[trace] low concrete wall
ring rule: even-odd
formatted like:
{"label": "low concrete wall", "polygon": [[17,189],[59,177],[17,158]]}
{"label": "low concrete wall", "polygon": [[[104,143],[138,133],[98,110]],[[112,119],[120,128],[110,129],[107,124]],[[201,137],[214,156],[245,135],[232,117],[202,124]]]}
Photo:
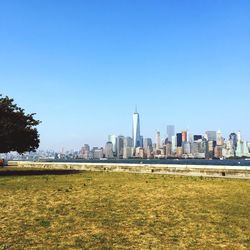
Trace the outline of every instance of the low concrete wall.
{"label": "low concrete wall", "polygon": [[10,160],[9,165],[18,167],[23,168],[34,168],[57,169],[70,169],[86,171],[96,171],[119,172],[144,173],[163,174],[185,175],[190,176],[199,176],[216,177],[233,178],[237,178],[250,179],[250,167],[244,166],[227,166],[205,165],[187,165],[171,164],[167,165],[163,164],[133,164],[111,163],[87,163],[49,162],[35,162],[19,161],[15,162]]}

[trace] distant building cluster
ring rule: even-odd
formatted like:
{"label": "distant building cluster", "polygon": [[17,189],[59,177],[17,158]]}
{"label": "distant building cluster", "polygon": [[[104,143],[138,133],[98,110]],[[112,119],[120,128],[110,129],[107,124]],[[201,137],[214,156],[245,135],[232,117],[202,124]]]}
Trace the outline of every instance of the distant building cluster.
{"label": "distant building cluster", "polygon": [[140,120],[139,113],[135,111],[132,118],[132,137],[120,135],[109,135],[106,143],[104,147],[96,147],[90,148],[89,144],[84,144],[82,148],[78,151],[73,150],[64,152],[64,149],[60,152],[50,151],[41,151],[33,152],[20,155],[16,153],[9,153],[8,158],[10,159],[29,160],[39,160],[43,159],[52,160],[61,160],[82,159],[86,160],[97,159],[131,159],[135,158],[146,159],[169,159],[173,158],[194,159],[219,159],[242,158],[250,158],[250,142],[244,141],[239,130],[237,133],[231,133],[226,140],[220,131],[207,131],[203,134],[192,134],[185,130],[175,133],[175,125],[168,125],[166,129],[166,139],[161,136],[160,131],[156,131],[154,142],[151,138],[144,138],[140,133]]}
{"label": "distant building cluster", "polygon": [[230,134],[228,139],[225,139],[220,131],[207,131],[203,134],[196,134],[194,135],[185,130],[175,133],[175,125],[167,125],[167,138],[162,138],[159,130],[157,131],[155,137],[155,142],[150,138],[144,138],[140,133],[140,121],[139,114],[136,110],[133,114],[132,133],[132,137],[120,135],[118,136],[110,134],[104,148],[92,148],[91,151],[89,145],[85,144],[81,149],[79,157],[83,159],[98,159],[105,158],[110,159],[117,158],[115,159],[145,158],[150,159],[161,158],[166,159],[170,158],[211,159],[222,159],[237,158],[250,157],[250,142],[242,140],[241,132],[233,133]]}

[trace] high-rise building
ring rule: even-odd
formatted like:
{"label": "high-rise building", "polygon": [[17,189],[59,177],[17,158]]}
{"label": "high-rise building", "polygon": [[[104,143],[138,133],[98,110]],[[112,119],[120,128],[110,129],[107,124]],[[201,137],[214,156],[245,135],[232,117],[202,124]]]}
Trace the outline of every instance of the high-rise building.
{"label": "high-rise building", "polygon": [[243,144],[243,156],[248,157],[250,156],[249,151],[249,149],[246,141],[244,141]]}
{"label": "high-rise building", "polygon": [[182,157],[183,152],[183,148],[181,147],[177,147],[176,150],[176,156],[178,157]]}
{"label": "high-rise building", "polygon": [[202,139],[202,135],[194,135],[193,138],[194,141],[197,141]]}
{"label": "high-rise building", "polygon": [[191,146],[190,142],[183,142],[183,153],[186,154],[190,154],[191,152]]}
{"label": "high-rise building", "polygon": [[171,156],[172,152],[171,150],[172,148],[172,143],[168,141],[164,146],[164,152],[165,150],[164,155],[167,157]]}
{"label": "high-rise building", "polygon": [[112,142],[113,149],[111,150],[113,150],[113,154],[116,155],[117,151],[116,153],[117,148],[116,143],[117,145],[117,136],[115,135],[109,135],[108,137],[108,141]]}
{"label": "high-rise building", "polygon": [[137,147],[135,150],[135,157],[138,158],[144,158],[146,156],[144,152],[144,149],[141,147]]}
{"label": "high-rise building", "polygon": [[201,143],[196,141],[192,143],[191,146],[191,152],[194,157],[198,157],[197,156],[199,153],[199,143]]}
{"label": "high-rise building", "polygon": [[235,147],[234,149],[233,144],[231,140],[227,140],[229,141],[226,141],[225,145],[222,150],[222,153],[223,157],[227,158],[234,157],[235,155]]}
{"label": "high-rise building", "polygon": [[85,145],[81,148],[80,152],[81,158],[85,159],[89,159],[90,147],[88,144],[83,144]]}
{"label": "high-rise building", "polygon": [[237,133],[237,141],[240,142],[242,141],[241,132],[239,130]]}
{"label": "high-rise building", "polygon": [[187,142],[187,131],[182,131],[182,142]]}
{"label": "high-rise building", "polygon": [[176,135],[175,134],[175,126],[173,125],[167,125],[167,139],[170,143],[172,139],[172,136]]}
{"label": "high-rise building", "polygon": [[133,147],[133,139],[130,137],[126,137],[124,138],[123,151],[123,157],[124,159],[131,158],[133,155],[134,148]]}
{"label": "high-rise building", "polygon": [[189,132],[188,135],[188,142],[192,143],[193,141],[193,134]]}
{"label": "high-rise building", "polygon": [[201,142],[200,147],[199,149],[201,153],[204,153],[204,156],[207,160],[209,158],[208,149],[208,140],[207,142],[206,138],[203,138]]}
{"label": "high-rise building", "polygon": [[156,150],[159,150],[161,147],[161,140],[160,133],[158,130],[156,133]]}
{"label": "high-rise building", "polygon": [[113,158],[113,146],[112,142],[107,142],[105,146],[105,148],[104,153],[106,158]]}
{"label": "high-rise building", "polygon": [[250,151],[250,142],[247,142],[247,146],[249,151]]}
{"label": "high-rise building", "polygon": [[236,151],[235,153],[237,146],[237,141],[238,141],[236,133],[231,133],[229,136],[229,140],[231,144],[232,150],[234,153],[234,157],[236,153]]}
{"label": "high-rise building", "polygon": [[139,114],[136,109],[135,112],[133,114],[133,118],[132,131],[133,145],[136,149],[136,147],[140,147],[141,145],[140,127],[140,123]]}
{"label": "high-rise building", "polygon": [[171,145],[172,145],[171,151],[173,155],[174,154],[176,153],[177,142],[176,139],[176,135],[175,135],[173,136],[172,137],[172,141],[171,139],[172,143]]}
{"label": "high-rise building", "polygon": [[242,141],[238,141],[237,143],[237,147],[235,152],[237,157],[242,157],[244,152],[244,143]]}
{"label": "high-rise building", "polygon": [[214,151],[214,157],[217,158],[222,158],[223,157],[222,150],[223,152],[223,147],[221,146],[217,146],[219,145],[215,146]]}
{"label": "high-rise building", "polygon": [[124,147],[123,152],[123,159],[133,158],[131,157],[133,157],[134,149],[133,147]]}
{"label": "high-rise building", "polygon": [[144,136],[140,135],[140,147],[143,147],[143,137]]}
{"label": "high-rise building", "polygon": [[205,133],[208,141],[216,141],[216,131],[206,131]]}
{"label": "high-rise building", "polygon": [[121,135],[117,137],[117,158],[123,158],[124,143],[124,136],[121,136]]}
{"label": "high-rise building", "polygon": [[182,133],[177,133],[176,135],[177,147],[182,147]]}
{"label": "high-rise building", "polygon": [[208,142],[208,153],[207,158],[213,158],[214,156],[214,149],[216,145],[216,141],[210,140]]}
{"label": "high-rise building", "polygon": [[194,141],[191,145],[191,151],[192,155],[196,158],[205,158],[205,152],[204,141],[201,139]]}
{"label": "high-rise building", "polygon": [[93,157],[93,159],[99,159],[103,158],[103,148],[101,148],[93,147],[92,151]]}
{"label": "high-rise building", "polygon": [[124,140],[124,147],[133,147],[133,139],[130,137],[125,137]]}
{"label": "high-rise building", "polygon": [[222,134],[220,130],[218,130],[216,134],[216,143],[218,146],[222,146],[224,143],[224,137],[223,139]]}
{"label": "high-rise building", "polygon": [[152,147],[152,142],[151,138],[144,138],[143,142],[143,146],[146,151],[148,148],[148,147]]}

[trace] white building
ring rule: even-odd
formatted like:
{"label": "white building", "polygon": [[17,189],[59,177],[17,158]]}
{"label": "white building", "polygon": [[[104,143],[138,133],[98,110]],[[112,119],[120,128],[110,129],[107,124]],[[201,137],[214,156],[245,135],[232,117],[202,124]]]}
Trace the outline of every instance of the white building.
{"label": "white building", "polygon": [[246,141],[244,141],[243,144],[243,156],[248,157],[250,157],[249,148]]}
{"label": "white building", "polygon": [[112,144],[112,148],[113,146],[112,151],[113,149],[113,154],[115,154],[116,156],[117,150],[116,152],[117,148],[117,136],[115,135],[109,135],[108,138],[108,142],[109,140]]}
{"label": "white building", "polygon": [[221,146],[224,144],[224,137],[223,139],[222,134],[220,130],[218,130],[216,134],[216,145]]}
{"label": "white building", "polygon": [[175,154],[176,152],[177,143],[176,139],[176,135],[172,136],[172,140],[171,138],[172,142],[172,146],[171,144],[172,147],[171,150],[172,154]]}
{"label": "white building", "polygon": [[160,133],[158,130],[156,133],[156,150],[159,150],[161,147],[161,140]]}

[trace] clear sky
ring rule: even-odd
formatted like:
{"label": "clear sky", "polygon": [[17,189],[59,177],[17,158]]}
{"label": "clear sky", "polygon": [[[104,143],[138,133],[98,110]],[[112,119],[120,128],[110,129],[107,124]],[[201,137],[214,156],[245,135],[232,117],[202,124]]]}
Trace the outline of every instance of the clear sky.
{"label": "clear sky", "polygon": [[141,133],[146,137],[155,137],[156,128],[165,136],[167,124],[174,124],[177,131],[188,128],[194,133],[202,133],[207,130],[221,129],[226,139],[229,132],[241,130],[244,138],[250,139],[250,0],[150,0],[128,0],[122,1],[98,0],[53,0],[0,0],[0,93],[14,98],[16,103],[28,112],[37,112],[36,118],[43,121],[39,128],[42,149],[77,149],[85,143],[95,146],[102,146],[106,142],[108,134],[132,135],[132,114],[137,103],[141,121]]}

